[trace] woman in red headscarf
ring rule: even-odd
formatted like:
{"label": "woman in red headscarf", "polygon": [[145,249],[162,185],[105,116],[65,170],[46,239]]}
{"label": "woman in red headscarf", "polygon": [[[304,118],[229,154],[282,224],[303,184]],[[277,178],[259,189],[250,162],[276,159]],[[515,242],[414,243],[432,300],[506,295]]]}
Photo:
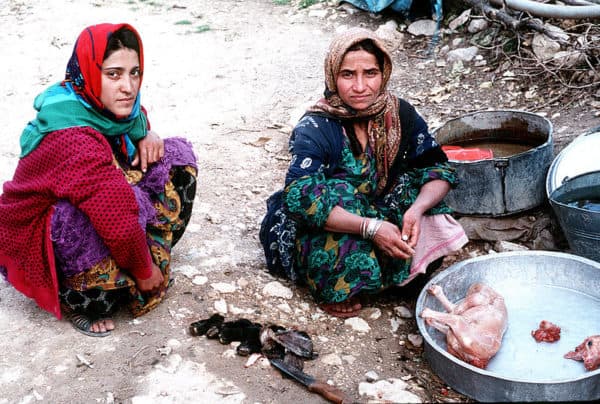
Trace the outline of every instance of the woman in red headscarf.
{"label": "woman in red headscarf", "polygon": [[138,32],[129,24],[100,24],[85,28],[78,38],[67,66],[65,80],[49,87],[34,100],[37,117],[27,125],[21,136],[21,156],[12,180],[5,183],[0,198],[0,271],[17,290],[36,300],[39,306],[60,318],[65,311],[76,329],[90,336],[107,336],[115,326],[110,316],[123,304],[127,304],[135,316],[146,313],[161,301],[169,284],[171,247],[179,240],[190,218],[196,186],[196,158],[190,143],[181,138],[161,138],[151,130],[145,111],[140,102],[140,90],[144,69],[143,46]]}

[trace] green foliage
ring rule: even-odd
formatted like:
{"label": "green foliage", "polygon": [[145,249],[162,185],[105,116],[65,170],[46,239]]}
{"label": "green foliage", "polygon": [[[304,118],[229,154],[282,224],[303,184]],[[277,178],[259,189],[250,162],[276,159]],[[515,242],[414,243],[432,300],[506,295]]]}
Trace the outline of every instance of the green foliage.
{"label": "green foliage", "polygon": [[193,23],[189,20],[180,20],[175,23],[175,25],[190,25]]}
{"label": "green foliage", "polygon": [[519,49],[519,45],[518,41],[516,37],[512,38],[510,38],[506,39],[502,45],[503,52],[509,54],[513,54]]}
{"label": "green foliage", "polygon": [[200,25],[196,27],[195,33],[200,33],[208,31],[211,29],[210,26],[205,24],[206,25]]}
{"label": "green foliage", "polygon": [[273,3],[276,5],[289,5],[291,2],[291,0],[273,0]]}
{"label": "green foliage", "polygon": [[301,0],[298,5],[300,9],[306,8],[311,6],[319,2],[321,0]]}

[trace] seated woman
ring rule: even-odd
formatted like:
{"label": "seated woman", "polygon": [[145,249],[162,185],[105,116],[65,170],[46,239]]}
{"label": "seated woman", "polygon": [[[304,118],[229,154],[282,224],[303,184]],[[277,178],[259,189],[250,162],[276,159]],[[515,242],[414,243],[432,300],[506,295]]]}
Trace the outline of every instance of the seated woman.
{"label": "seated woman", "polygon": [[145,110],[140,103],[140,90],[144,69],[143,47],[138,32],[128,24],[100,24],[85,28],[78,38],[67,66],[65,79],[42,92],[34,101],[38,116],[26,126],[20,138],[21,154],[13,179],[5,183],[0,198],[0,272],[14,287],[60,319],[64,310],[77,330],[91,336],[107,336],[115,326],[111,316],[119,306],[127,303],[134,316],[142,315],[153,308],[162,300],[169,285],[171,249],[180,238],[190,218],[196,187],[197,165],[191,144],[182,138],[162,139],[150,129]]}
{"label": "seated woman", "polygon": [[325,60],[325,96],[307,111],[294,129],[290,139],[291,162],[285,179],[285,188],[271,196],[267,202],[267,213],[261,225],[260,237],[270,271],[306,285],[322,309],[332,315],[342,317],[356,316],[361,308],[359,295],[376,293],[392,285],[403,285],[425,270],[429,264],[462,247],[468,241],[462,227],[449,215],[450,211],[442,199],[457,182],[455,173],[448,163],[446,156],[429,132],[426,123],[411,105],[386,90],[392,69],[391,57],[380,40],[370,30],[355,28],[339,35],[332,42]]}

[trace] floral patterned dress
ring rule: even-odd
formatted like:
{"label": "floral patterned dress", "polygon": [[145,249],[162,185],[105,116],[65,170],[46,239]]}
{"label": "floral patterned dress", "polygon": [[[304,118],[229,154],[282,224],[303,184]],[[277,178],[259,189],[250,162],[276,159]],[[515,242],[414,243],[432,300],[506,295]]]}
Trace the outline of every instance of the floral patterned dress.
{"label": "floral patterned dress", "polygon": [[[294,180],[285,188],[287,211],[297,224],[295,248],[295,267],[300,281],[307,284],[312,294],[319,303],[342,302],[359,292],[376,293],[389,286],[400,283],[409,276],[411,260],[393,259],[383,256],[374,246],[372,241],[364,239],[359,235],[324,231],[323,227],[333,207],[339,206],[352,213],[365,217],[384,219],[401,226],[403,214],[415,200],[422,185],[428,181],[435,179],[445,180],[453,184],[457,180],[454,172],[447,163],[436,164],[431,167],[410,169],[397,178],[395,187],[381,198],[374,197],[377,180],[376,164],[372,149],[368,146],[362,154],[355,156],[351,151],[349,138],[345,136],[340,160],[333,175],[326,177],[323,171]],[[442,202],[427,214],[450,213],[450,209]]]}

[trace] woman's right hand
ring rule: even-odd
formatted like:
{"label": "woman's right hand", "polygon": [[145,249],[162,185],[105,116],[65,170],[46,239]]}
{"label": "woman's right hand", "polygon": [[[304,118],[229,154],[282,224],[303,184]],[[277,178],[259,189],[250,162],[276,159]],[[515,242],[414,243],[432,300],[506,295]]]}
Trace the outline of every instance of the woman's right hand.
{"label": "woman's right hand", "polygon": [[136,278],[136,283],[137,287],[141,292],[148,293],[154,293],[159,291],[163,285],[164,279],[162,272],[158,266],[153,263],[152,266],[152,274],[150,278],[142,280]]}
{"label": "woman's right hand", "polygon": [[409,259],[414,253],[414,249],[409,245],[408,241],[404,241],[402,238],[402,231],[394,224],[384,220],[382,224],[372,240],[378,248],[387,255],[393,258],[402,259]]}

